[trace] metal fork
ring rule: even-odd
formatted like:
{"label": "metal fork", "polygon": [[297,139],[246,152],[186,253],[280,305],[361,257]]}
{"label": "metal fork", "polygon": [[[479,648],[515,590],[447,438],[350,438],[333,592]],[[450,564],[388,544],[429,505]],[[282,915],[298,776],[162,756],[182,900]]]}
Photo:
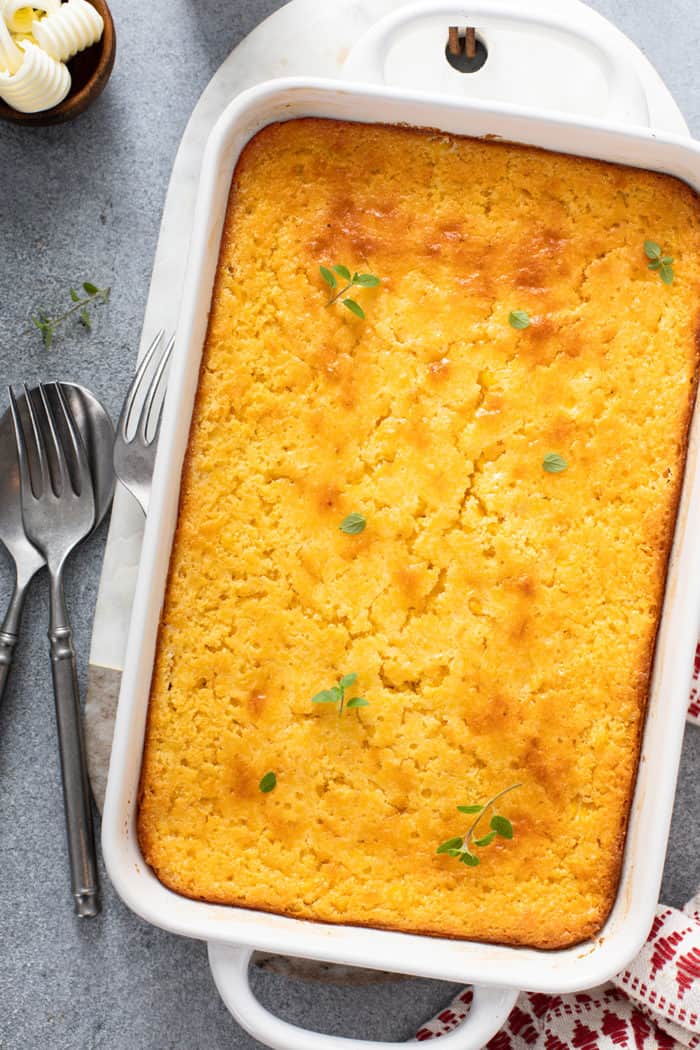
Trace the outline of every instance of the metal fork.
{"label": "metal fork", "polygon": [[64,597],[63,574],[67,559],[75,546],[91,532],[95,516],[95,502],[92,478],[86,450],[60,384],[51,384],[52,401],[59,407],[55,413],[45,387],[40,385],[37,405],[25,385],[24,394],[31,427],[24,429],[13,392],[9,390],[19,465],[22,514],[27,537],[45,557],[50,577],[50,616],[49,633],[72,889],[76,914],[81,917],[93,917],[100,909],[94,836],[72,632]]}
{"label": "metal fork", "polygon": [[[158,408],[154,426],[155,404],[164,374],[174,347],[174,336],[164,345],[165,331],[161,329],[144,355],[126,397],[118,423],[114,452],[114,465],[116,476],[140,504],[145,515],[148,511],[152,478],[163,411],[164,396]],[[136,404],[141,401],[138,418],[133,433],[129,435]],[[150,370],[151,376],[147,386],[145,381]]]}

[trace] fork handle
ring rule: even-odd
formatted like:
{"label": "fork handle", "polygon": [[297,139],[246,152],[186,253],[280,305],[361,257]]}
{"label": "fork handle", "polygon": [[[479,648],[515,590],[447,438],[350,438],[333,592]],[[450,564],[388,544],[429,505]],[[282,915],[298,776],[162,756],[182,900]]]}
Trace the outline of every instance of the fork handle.
{"label": "fork handle", "polygon": [[0,703],[2,700],[6,684],[8,679],[16,645],[18,638],[21,613],[29,580],[25,581],[16,578],[14,589],[5,617],[0,627]]}
{"label": "fork handle", "polygon": [[71,885],[76,915],[82,918],[94,917],[101,911],[91,801],[88,777],[73,637],[63,597],[62,577],[51,576],[51,616],[49,634],[55,702],[62,775],[67,837],[71,876]]}
{"label": "fork handle", "polygon": [[13,634],[0,629],[0,701],[2,700],[9,675],[10,669],[17,640],[17,634]]}

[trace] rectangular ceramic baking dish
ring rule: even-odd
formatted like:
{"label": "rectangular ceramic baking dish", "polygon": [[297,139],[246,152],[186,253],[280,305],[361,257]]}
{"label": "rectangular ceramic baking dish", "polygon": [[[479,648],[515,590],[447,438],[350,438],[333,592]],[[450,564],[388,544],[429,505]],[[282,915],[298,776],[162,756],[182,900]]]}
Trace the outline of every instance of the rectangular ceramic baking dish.
{"label": "rectangular ceramic baking dish", "polygon": [[[252,135],[271,122],[305,116],[428,127],[462,135],[487,136],[669,173],[700,191],[700,148],[690,140],[614,123],[576,120],[502,104],[487,105],[361,84],[293,79],[269,82],[240,95],[225,111],[211,135],[204,158],[186,286],[152,492],[114,738],[102,833],[103,848],[109,875],[124,901],[144,919],[173,932],[209,941],[212,967],[221,993],[239,1021],[268,1046],[304,1050],[378,1046],[314,1035],[274,1019],[253,1000],[245,978],[252,949],[479,985],[470,1023],[444,1039],[445,1046],[481,1047],[509,1012],[517,989],[562,992],[593,987],[626,966],[646,938],[656,906],[673,803],[700,607],[700,477],[698,467],[699,414],[694,412],[682,494],[660,626],[639,770],[616,903],[600,935],[583,946],[549,952],[318,923],[190,900],[165,889],[141,857],[136,834],[136,800],[156,638],[178,508],[179,488],[230,184],[238,156]],[[619,119],[626,103],[641,121],[640,102],[620,73],[613,97]],[[362,61],[374,77],[383,39],[380,32],[367,42]]]}

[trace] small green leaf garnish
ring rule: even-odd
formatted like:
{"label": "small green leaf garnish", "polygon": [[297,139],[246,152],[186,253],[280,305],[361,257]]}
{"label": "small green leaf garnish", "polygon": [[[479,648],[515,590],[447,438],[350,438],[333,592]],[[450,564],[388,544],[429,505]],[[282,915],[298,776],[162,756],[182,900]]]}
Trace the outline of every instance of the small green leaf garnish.
{"label": "small green leaf garnish", "polygon": [[664,254],[662,248],[655,242],[646,239],[644,246],[644,250],[647,257],[650,261],[648,265],[649,270],[658,271],[664,284],[668,285],[672,284],[674,279],[673,262],[673,257]]}
{"label": "small green leaf garnish", "polygon": [[509,840],[513,838],[514,833],[512,824],[508,819],[498,814],[494,814],[491,819],[490,826],[493,830],[493,834],[492,837],[497,834],[502,837]]}
{"label": "small green leaf garnish", "polygon": [[474,845],[478,847],[482,848],[486,847],[492,843],[496,836],[496,831],[491,831],[485,836],[479,839],[474,840]]}
{"label": "small green leaf garnish", "polygon": [[530,318],[528,313],[523,310],[515,310],[510,312],[509,317],[509,323],[514,329],[521,330],[527,329],[530,325]]}
{"label": "small green leaf garnish", "polygon": [[319,266],[320,272],[323,279],[330,287],[332,289],[337,286],[337,280],[335,276],[332,271],[327,268],[323,266]]}
{"label": "small green leaf garnish", "polygon": [[347,702],[346,706],[348,709],[353,708],[357,708],[369,706],[369,701],[362,697],[354,697]]}
{"label": "small green leaf garnish", "polygon": [[[375,287],[381,284],[381,279],[373,274],[362,274],[355,272],[353,276],[347,266],[340,264],[336,264],[330,269],[324,266],[320,266],[320,272],[323,279],[329,286],[333,293],[325,306],[329,307],[340,300],[349,311],[362,320],[366,318],[364,310],[354,299],[345,297],[347,292],[353,287],[366,288]],[[345,282],[344,286],[338,289],[337,275]]]}
{"label": "small green leaf garnish", "polygon": [[315,695],[312,699],[312,703],[337,703],[340,698],[338,691],[335,688],[330,690],[323,690]]}
{"label": "small green leaf garnish", "polygon": [[346,690],[352,687],[357,682],[357,674],[353,672],[339,678],[338,684],[317,693],[312,699],[312,703],[330,703],[339,704],[338,715],[342,716],[344,708],[359,708],[369,706],[369,701],[360,696],[352,698],[346,701],[345,696]]}
{"label": "small green leaf garnish", "polygon": [[473,854],[467,851],[463,851],[459,858],[460,862],[473,867],[480,865],[480,858]]}
{"label": "small green leaf garnish", "polygon": [[674,280],[674,272],[672,266],[673,259],[667,257],[661,260],[661,265],[659,269],[659,272],[662,282],[667,285],[671,285]]}
{"label": "small green leaf garnish", "polygon": [[348,535],[356,535],[364,531],[366,524],[366,520],[364,516],[356,511],[346,516],[341,523],[339,527],[340,531]]}
{"label": "small green leaf garnish", "polygon": [[[481,849],[486,848],[493,843],[497,836],[507,839],[512,839],[514,835],[513,825],[508,819],[495,812],[495,804],[508,793],[523,786],[517,782],[503,790],[482,805],[456,806],[457,810],[462,813],[476,814],[475,818],[464,836],[446,840],[436,850],[436,854],[445,854],[472,868],[480,863],[480,858],[472,852],[472,846]],[[488,810],[491,810],[490,831],[480,838],[474,838],[478,826]]]}
{"label": "small green leaf garnish", "polygon": [[354,300],[349,298],[346,298],[342,300],[343,305],[352,313],[359,318],[364,320],[366,316],[364,311],[360,305]]}
{"label": "small green leaf garnish", "polygon": [[275,772],[269,772],[259,781],[259,790],[263,793],[269,793],[276,787],[277,779]]}
{"label": "small green leaf garnish", "polygon": [[439,854],[448,853],[461,850],[463,843],[463,839],[460,837],[456,837],[448,840],[439,846],[436,852]]}
{"label": "small green leaf garnish", "polygon": [[544,457],[542,465],[545,472],[552,473],[559,473],[565,471],[568,465],[561,455],[557,453],[549,453]]}
{"label": "small green leaf garnish", "polygon": [[106,303],[110,293],[110,288],[99,288],[91,282],[85,281],[82,285],[86,297],[82,297],[74,287],[69,288],[69,294],[73,305],[52,319],[45,309],[38,309],[35,315],[31,315],[31,322],[41,333],[43,343],[46,350],[51,347],[56,330],[58,325],[77,311],[81,324],[89,331],[92,327],[92,320],[88,308],[97,304]]}

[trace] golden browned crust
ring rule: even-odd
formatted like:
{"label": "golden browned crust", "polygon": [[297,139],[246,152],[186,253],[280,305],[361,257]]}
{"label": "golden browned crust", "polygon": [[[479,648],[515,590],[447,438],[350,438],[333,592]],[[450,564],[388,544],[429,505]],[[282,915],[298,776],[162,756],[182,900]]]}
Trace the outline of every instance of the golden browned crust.
{"label": "golden browned crust", "polygon": [[[137,823],[143,855],[164,884],[187,897],[324,921],[545,948],[573,945],[599,931],[615,899],[696,383],[699,349],[700,233],[696,194],[672,177],[525,148],[413,130],[308,119],[266,127],[244,150],[234,177],[186,466],[153,680]],[[482,800],[516,780],[524,783],[502,806],[517,828],[514,840],[489,846],[476,870],[434,853],[439,842],[465,830],[455,805]],[[377,272],[383,286],[358,293],[368,316],[362,323],[340,307],[327,308],[318,263]],[[310,697],[351,670],[371,704],[340,719]],[[647,267],[642,244],[649,237],[675,257],[675,282],[668,288]],[[359,537],[340,534],[338,522],[353,509],[365,513],[369,525]],[[544,473],[541,459],[554,450],[570,464],[562,475]],[[531,327],[517,332],[507,322],[515,308],[529,312]],[[272,768],[279,778],[275,792],[261,795],[257,781]]]}

